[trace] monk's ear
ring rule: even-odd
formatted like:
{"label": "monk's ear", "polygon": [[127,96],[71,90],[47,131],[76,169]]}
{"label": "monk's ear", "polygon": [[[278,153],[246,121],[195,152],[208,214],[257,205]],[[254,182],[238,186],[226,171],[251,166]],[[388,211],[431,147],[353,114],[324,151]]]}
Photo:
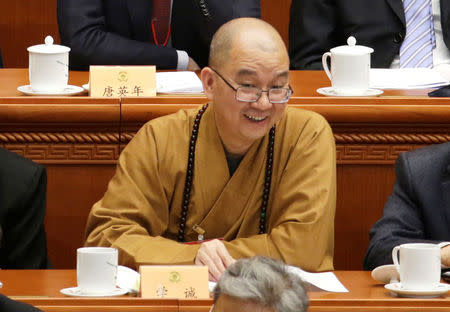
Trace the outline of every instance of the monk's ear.
{"label": "monk's ear", "polygon": [[201,71],[200,76],[203,86],[205,95],[206,95],[209,100],[213,100],[214,96],[215,80],[214,73],[212,69],[208,67],[204,67]]}

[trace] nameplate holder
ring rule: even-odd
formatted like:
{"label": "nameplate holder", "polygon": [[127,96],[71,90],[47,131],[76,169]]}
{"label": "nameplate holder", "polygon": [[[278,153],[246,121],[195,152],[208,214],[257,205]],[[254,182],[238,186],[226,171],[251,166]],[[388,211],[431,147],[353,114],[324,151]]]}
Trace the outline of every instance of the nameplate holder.
{"label": "nameplate holder", "polygon": [[118,98],[127,97],[149,97],[156,96],[156,66],[90,66],[89,78],[90,88],[89,95],[93,97],[114,97]]}
{"label": "nameplate holder", "polygon": [[209,299],[208,269],[206,266],[176,265],[165,266],[161,265],[144,265],[140,267],[141,282],[140,284],[141,298],[160,299]]}

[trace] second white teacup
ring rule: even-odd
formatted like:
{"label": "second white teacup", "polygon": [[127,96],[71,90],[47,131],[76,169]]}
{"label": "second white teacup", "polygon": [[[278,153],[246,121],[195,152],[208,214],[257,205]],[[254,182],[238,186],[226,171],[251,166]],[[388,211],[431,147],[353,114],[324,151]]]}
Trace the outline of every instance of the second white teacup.
{"label": "second white teacup", "polygon": [[29,54],[29,79],[32,90],[36,92],[61,92],[67,87],[69,74],[68,66],[69,60],[69,54],[70,48],[65,46],[53,44],[53,39],[50,35],[45,38],[45,44],[36,45],[28,48]]}
{"label": "second white teacup", "polygon": [[114,248],[98,247],[86,247],[77,249],[77,283],[81,293],[90,294],[104,294],[113,292],[116,288],[116,284],[118,260],[118,250]]}
{"label": "second white teacup", "polygon": [[440,282],[441,262],[441,257],[440,248],[437,244],[419,243],[410,243],[394,247],[392,251],[392,256],[394,264],[395,265],[400,276],[400,282],[405,289],[418,290],[429,290],[438,286]]}
{"label": "second white teacup", "polygon": [[[357,40],[353,37],[349,37],[347,41],[349,45],[332,48],[330,51],[323,54],[322,61],[323,67],[331,82],[334,92],[345,95],[363,95],[369,88],[370,76],[370,54],[374,51],[372,48],[358,45],[355,45]],[[331,70],[328,65],[328,58],[330,58]]]}

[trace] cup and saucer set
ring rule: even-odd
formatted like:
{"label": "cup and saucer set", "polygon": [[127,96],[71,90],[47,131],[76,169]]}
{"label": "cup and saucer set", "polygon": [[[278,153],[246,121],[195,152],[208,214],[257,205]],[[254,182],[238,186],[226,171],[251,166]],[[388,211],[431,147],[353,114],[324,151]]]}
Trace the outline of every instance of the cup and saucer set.
{"label": "cup and saucer set", "polygon": [[445,283],[440,283],[441,271],[440,248],[437,244],[415,243],[411,243],[394,247],[392,254],[394,264],[390,265],[383,265],[376,268],[370,273],[375,280],[385,283],[385,288],[400,297],[423,298],[431,298],[443,296],[450,290],[450,285]]}
{"label": "cup and saucer set", "polygon": [[[374,50],[371,48],[359,45],[356,45],[356,39],[352,36],[347,39],[347,45],[332,48],[329,52],[324,53],[322,57],[322,62],[324,70],[331,82],[332,86],[317,89],[317,93],[327,96],[343,96],[347,97],[378,96],[384,92],[378,89],[369,88],[370,74],[370,55]],[[328,64],[328,59],[330,59],[331,69]]]}
{"label": "cup and saucer set", "polygon": [[65,46],[54,44],[54,39],[50,36],[45,37],[45,44],[35,45],[28,48],[29,56],[29,85],[18,86],[17,90],[26,95],[41,96],[65,96],[74,95],[86,92],[82,87],[72,85],[68,85],[69,70],[68,69],[70,48]]}
{"label": "cup and saucer set", "polygon": [[86,247],[77,249],[77,286],[61,289],[60,292],[65,295],[76,297],[107,297],[118,296],[130,293],[137,293],[139,289],[140,276],[138,272],[126,267],[118,265],[118,250],[114,248],[98,247]]}

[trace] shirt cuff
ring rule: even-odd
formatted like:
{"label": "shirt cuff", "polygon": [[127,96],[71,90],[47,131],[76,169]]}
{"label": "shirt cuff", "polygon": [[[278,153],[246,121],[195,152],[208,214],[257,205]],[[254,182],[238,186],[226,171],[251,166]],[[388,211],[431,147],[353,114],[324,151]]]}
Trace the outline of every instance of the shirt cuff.
{"label": "shirt cuff", "polygon": [[188,68],[189,58],[188,53],[182,50],[176,50],[178,57],[177,70],[185,70]]}
{"label": "shirt cuff", "polygon": [[442,242],[437,245],[442,249],[442,248],[448,246],[446,245],[450,245],[450,242]]}

